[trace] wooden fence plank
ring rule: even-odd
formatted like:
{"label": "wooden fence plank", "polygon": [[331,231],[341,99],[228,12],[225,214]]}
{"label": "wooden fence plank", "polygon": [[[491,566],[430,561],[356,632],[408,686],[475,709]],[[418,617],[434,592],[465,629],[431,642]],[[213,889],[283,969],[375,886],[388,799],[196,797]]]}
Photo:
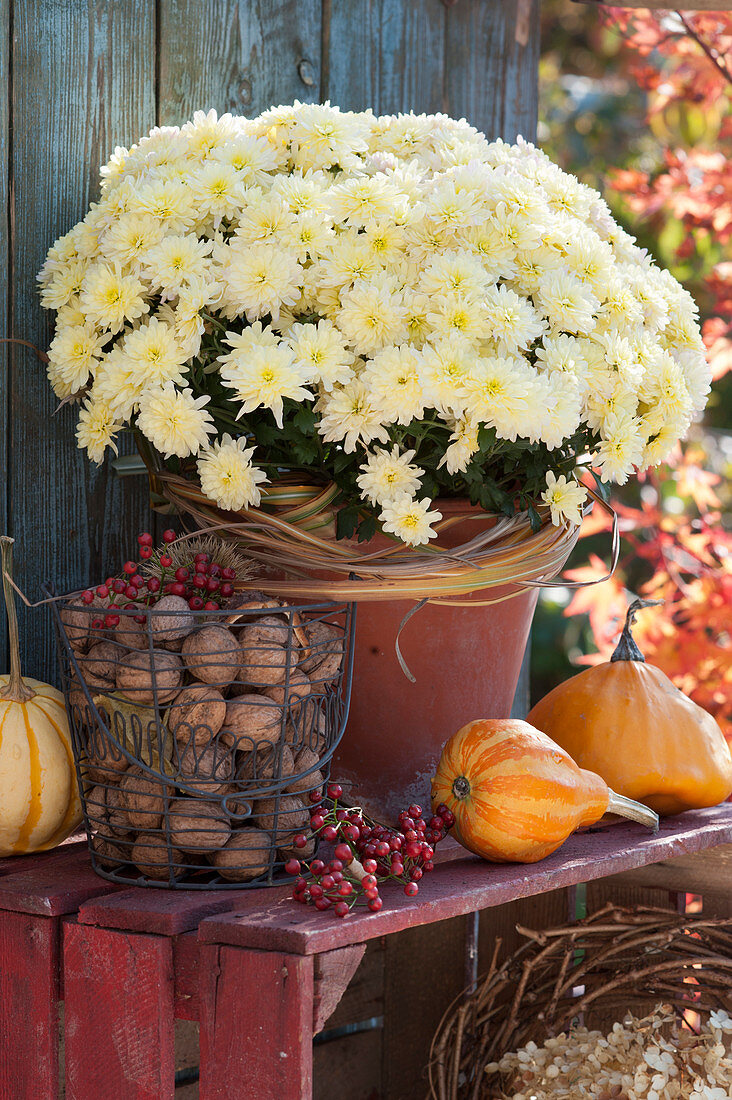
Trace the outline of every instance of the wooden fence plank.
{"label": "wooden fence plank", "polygon": [[539,35],[538,0],[533,0],[528,17],[528,40],[525,46],[517,38],[517,21],[522,6],[502,0],[461,0],[448,9],[445,73],[445,112],[456,117],[464,116],[490,138],[501,137],[510,142],[520,133],[528,140],[533,140],[537,122]]}
{"label": "wooden fence plank", "polygon": [[325,9],[329,22],[324,29],[327,48],[324,52],[322,96],[344,109],[361,110],[370,107],[377,113],[395,113],[400,111],[435,112],[443,109],[444,32],[446,13],[442,0],[423,0],[418,5],[409,0],[332,0]]}
{"label": "wooden fence plank", "polygon": [[[98,192],[98,171],[116,145],[135,140],[154,123],[154,5],[144,0],[73,0],[53,4],[43,0],[15,0],[13,59],[13,167],[15,234],[13,297],[14,335],[45,349],[52,335],[52,315],[40,308],[34,280],[50,244],[83,216]],[[18,542],[18,582],[31,598],[37,595],[40,583],[51,576],[61,591],[87,582],[129,557],[134,533],[149,521],[147,495],[138,482],[118,481],[108,463],[96,470],[74,446],[75,411],[68,407],[53,415],[56,402],[41,366],[30,349],[15,347],[12,352],[12,410],[9,428],[9,527]],[[38,613],[25,616],[22,629],[27,673],[48,680],[56,666],[49,617]]]}
{"label": "wooden fence plank", "polygon": [[[9,310],[12,287],[11,239],[12,223],[10,201],[10,159],[11,155],[10,102],[12,93],[10,43],[10,5],[6,3],[0,5],[0,220],[0,270],[6,273],[7,282],[0,298],[0,340],[10,337]],[[7,500],[4,488],[7,484],[9,451],[7,429],[10,405],[10,349],[8,344],[0,344],[0,532],[8,532]],[[8,668],[7,630],[4,624],[0,629],[0,669]]]}
{"label": "wooden fence plank", "polygon": [[159,59],[158,114],[160,124],[180,124],[196,110],[208,108],[253,116],[275,103],[318,100],[320,79],[321,3],[314,0],[161,0],[158,45]]}

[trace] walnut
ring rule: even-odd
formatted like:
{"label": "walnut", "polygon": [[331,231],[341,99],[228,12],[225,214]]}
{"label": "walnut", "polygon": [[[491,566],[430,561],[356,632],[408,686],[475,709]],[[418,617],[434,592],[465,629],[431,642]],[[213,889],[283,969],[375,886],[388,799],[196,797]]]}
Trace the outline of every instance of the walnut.
{"label": "walnut", "polygon": [[87,686],[99,690],[113,691],[115,686],[116,668],[122,653],[112,642],[103,640],[90,647],[85,657],[79,659],[82,674]]}
{"label": "walnut", "polygon": [[281,730],[282,708],[266,697],[253,693],[236,697],[227,701],[225,720],[221,736],[246,751],[251,749],[255,744],[267,742],[274,743],[279,742]]}
{"label": "walnut", "polygon": [[119,806],[133,828],[150,830],[159,828],[165,804],[164,785],[152,777],[141,767],[133,766],[126,772],[120,783],[120,797]]}
{"label": "walnut", "polygon": [[170,708],[166,717],[166,724],[178,740],[189,741],[192,737],[196,745],[209,743],[223,726],[226,713],[227,705],[220,690],[210,685],[197,683],[188,685],[179,693]]}
{"label": "walnut", "polygon": [[224,846],[210,856],[211,862],[224,880],[235,882],[246,882],[268,871],[271,845],[268,834],[255,828],[242,828],[236,830]]}
{"label": "walnut", "polygon": [[131,852],[131,860],[146,877],[158,880],[168,880],[171,876],[176,877],[184,870],[184,856],[180,851],[170,845],[166,837],[160,833],[150,833],[140,832]]}
{"label": "walnut", "polygon": [[230,823],[218,803],[205,801],[195,798],[180,798],[171,802],[168,813],[170,843],[184,852],[199,854],[203,852],[214,852],[225,845],[231,833]]}
{"label": "walnut", "polygon": [[309,823],[309,813],[301,799],[291,795],[284,795],[279,797],[279,806],[275,798],[261,799],[256,802],[254,811],[258,825],[273,836],[274,842],[279,849],[291,843],[295,834],[307,831]]}
{"label": "walnut", "polygon": [[156,644],[161,643],[173,642],[186,637],[195,628],[195,618],[187,602],[183,597],[171,594],[167,594],[157,601],[149,617],[150,629]]}
{"label": "walnut", "polygon": [[210,684],[224,686],[236,679],[241,663],[241,649],[233,633],[225,627],[210,622],[186,636],[181,652],[184,662],[191,673],[197,680]]}
{"label": "walnut", "polygon": [[[325,780],[323,773],[317,766],[320,758],[308,748],[303,748],[295,758],[293,774],[297,777],[287,788],[287,792],[295,794],[306,794],[313,790],[322,790]],[[310,771],[311,767],[316,770]]]}
{"label": "walnut", "polygon": [[183,680],[183,664],[178,656],[164,650],[155,650],[152,654],[148,651],[132,651],[118,663],[116,682],[118,690],[127,698],[137,703],[153,704],[156,700],[160,704],[170,702],[177,694]]}
{"label": "walnut", "polygon": [[233,789],[231,785],[235,770],[235,761],[233,751],[222,744],[211,744],[204,746],[189,743],[181,750],[179,758],[180,780],[189,788],[201,795],[210,796],[226,793]]}

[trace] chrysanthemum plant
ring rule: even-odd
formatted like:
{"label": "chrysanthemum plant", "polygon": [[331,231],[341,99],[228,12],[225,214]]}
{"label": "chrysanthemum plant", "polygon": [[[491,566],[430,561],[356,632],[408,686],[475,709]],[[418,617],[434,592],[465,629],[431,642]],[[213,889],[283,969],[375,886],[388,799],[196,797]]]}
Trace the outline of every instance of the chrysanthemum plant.
{"label": "chrysanthemum plant", "polygon": [[58,397],[79,399],[78,442],[98,464],[127,427],[175,473],[199,479],[204,494],[225,511],[259,505],[262,488],[286,475],[339,486],[338,535],[367,538],[379,528],[410,545],[427,544],[440,517],[438,497],[463,497],[491,512],[529,511],[533,527],[550,516],[554,523],[579,523],[586,490],[576,479],[583,469],[617,483],[663,459],[704,404],[710,381],[694,301],[614,220],[600,195],[563,172],[530,143],[491,142],[466,123],[445,117],[342,112],[328,105],[297,105],[269,110],[254,120],[199,112],[185,126],[157,128],[129,150],[118,148],[102,172],[102,196],[80,223],[53,245],[39,277],[43,304],[57,310],[57,330],[49,351],[49,378]]}

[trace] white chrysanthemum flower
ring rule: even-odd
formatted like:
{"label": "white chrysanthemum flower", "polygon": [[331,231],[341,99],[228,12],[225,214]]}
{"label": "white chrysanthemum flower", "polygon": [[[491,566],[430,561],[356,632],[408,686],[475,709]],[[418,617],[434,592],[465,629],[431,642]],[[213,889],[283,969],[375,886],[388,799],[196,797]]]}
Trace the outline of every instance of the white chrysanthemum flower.
{"label": "white chrysanthemum flower", "polygon": [[89,325],[74,325],[59,329],[50,345],[48,353],[49,365],[54,371],[54,377],[68,394],[75,393],[84,386],[97,367],[106,338],[101,336]]}
{"label": "white chrysanthemum flower", "polygon": [[73,295],[66,303],[57,310],[56,319],[56,332],[64,328],[79,325],[83,326],[88,323],[85,313],[81,308],[79,295]]}
{"label": "white chrysanthemum flower", "polygon": [[279,243],[285,233],[291,231],[296,224],[296,216],[288,207],[281,197],[275,193],[263,194],[256,188],[249,196],[238,216],[238,224],[235,233],[236,241],[249,242]]}
{"label": "white chrysanthemum flower", "polygon": [[478,439],[479,423],[468,417],[464,417],[452,422],[453,428],[448,446],[442,458],[438,464],[438,468],[444,465],[451,474],[465,471],[473,456],[479,450]]}
{"label": "white chrysanthemum flower", "polygon": [[328,222],[320,214],[313,211],[295,215],[295,220],[283,230],[280,236],[281,242],[284,247],[292,250],[298,261],[304,264],[308,260],[316,260],[330,251],[336,236]]}
{"label": "white chrysanthemum flower", "polygon": [[345,346],[341,335],[330,320],[321,320],[314,324],[295,323],[288,332],[287,343],[292,350],[295,365],[309,382],[319,383],[326,391],[332,390],[335,385],[343,385],[349,382],[352,376],[352,366],[355,357]]}
{"label": "white chrysanthemum flower", "polygon": [[252,464],[251,459],[255,448],[246,446],[246,438],[233,439],[228,433],[224,435],[202,452],[197,462],[198,475],[204,494],[222,509],[235,512],[247,506],[259,507],[261,497],[260,485],[267,481],[266,473]]}
{"label": "white chrysanthemum flower", "polygon": [[341,295],[342,307],[338,317],[338,327],[358,354],[369,355],[389,344],[398,343],[406,334],[405,318],[406,312],[401,294],[392,289],[385,280],[361,280]]}
{"label": "white chrysanthemum flower", "polygon": [[540,440],[551,450],[558,448],[580,428],[583,404],[580,387],[571,374],[566,372],[556,372],[553,374],[540,377],[534,384],[536,399],[543,413],[534,431],[528,429],[526,433],[529,438]]}
{"label": "white chrysanthemum flower", "polygon": [[520,435],[528,435],[529,402],[532,380],[528,368],[519,360],[502,357],[484,357],[477,360],[463,384],[467,395],[466,409],[473,420],[495,427],[498,437],[514,441]]}
{"label": "white chrysanthemum flower", "polygon": [[530,302],[504,286],[498,286],[487,291],[485,298],[485,306],[488,335],[498,343],[499,349],[508,354],[527,347],[542,335],[546,324]]}
{"label": "white chrysanthemum flower", "polygon": [[411,463],[416,453],[413,449],[400,453],[396,443],[390,451],[379,448],[369,454],[366,463],[360,466],[362,472],[356,480],[362,494],[371,504],[381,505],[406,492],[411,498],[419,487],[424,470]]}
{"label": "white chrysanthemum flower", "polygon": [[180,133],[185,142],[189,154],[197,159],[204,160],[215,150],[224,146],[229,141],[237,135],[237,121],[228,113],[218,118],[217,113],[213,108],[207,112],[200,110],[194,113],[193,120],[186,123],[181,129]]}
{"label": "white chrysanthemum flower", "polygon": [[424,411],[425,401],[421,375],[421,354],[409,345],[390,346],[377,353],[368,364],[361,378],[371,393],[373,402],[380,409],[384,422],[408,425],[413,419],[421,417]]}
{"label": "white chrysanthemum flower", "polygon": [[576,226],[574,234],[568,239],[564,247],[564,261],[568,270],[590,286],[596,296],[602,299],[612,278],[615,265],[612,249],[607,243],[599,239],[596,233],[582,226]]}
{"label": "white chrysanthemum flower", "polygon": [[196,282],[205,284],[210,278],[211,263],[209,259],[213,246],[210,241],[201,241],[193,234],[167,235],[160,243],[150,248],[145,258],[141,273],[153,289],[161,289],[164,299],[176,297],[184,287]]}
{"label": "white chrysanthemum flower", "polygon": [[609,413],[601,427],[603,439],[596,450],[593,462],[599,469],[603,480],[624,484],[634,469],[639,466],[642,460],[644,441],[639,429],[639,420],[625,413]]}
{"label": "white chrysanthemum flower", "polygon": [[133,321],[150,310],[145,297],[145,287],[135,275],[123,275],[118,265],[99,263],[90,267],[84,279],[80,294],[80,304],[88,320],[102,330],[107,330],[113,334],[118,332],[123,328],[126,321]]}
{"label": "white chrysanthemum flower", "polygon": [[550,508],[552,523],[557,526],[561,526],[565,521],[578,526],[582,523],[582,509],[587,497],[587,488],[573,480],[568,481],[564,474],[557,478],[553,471],[548,471],[546,478],[547,488],[540,499]]}
{"label": "white chrysanthemum flower", "polygon": [[38,279],[42,280],[41,303],[45,308],[58,309],[64,306],[73,298],[78,295],[84,283],[89,266],[86,260],[74,259],[51,271],[42,271]]}
{"label": "white chrysanthemum flower", "polygon": [[457,335],[436,339],[425,346],[422,351],[422,373],[425,405],[436,408],[443,416],[459,418],[463,415],[468,397],[466,381],[476,361],[476,353],[467,342]]}
{"label": "white chrysanthemum flower", "polygon": [[316,411],[320,413],[320,421],[317,429],[326,442],[342,442],[344,452],[349,453],[355,451],[357,443],[367,444],[375,440],[387,442],[388,434],[382,421],[380,412],[373,404],[370,393],[362,380],[355,378],[346,385],[334,387],[331,393],[323,395],[316,404]]}
{"label": "white chrysanthemum flower", "polygon": [[405,253],[405,231],[403,226],[392,220],[382,219],[380,221],[367,224],[362,235],[366,244],[381,265],[390,265],[399,262]]}
{"label": "white chrysanthemum flower", "polygon": [[264,138],[253,134],[239,133],[224,144],[213,149],[211,155],[214,162],[233,168],[244,186],[263,185],[270,181],[272,173],[277,169],[278,159],[270,143]]}
{"label": "white chrysanthemum flower", "polygon": [[437,295],[449,292],[461,295],[466,298],[477,299],[484,295],[492,281],[484,267],[476,257],[464,251],[452,251],[436,257],[432,262],[420,275],[419,290],[428,295]]}
{"label": "white chrysanthemum flower", "polygon": [[148,214],[165,223],[167,229],[176,232],[182,232],[192,227],[196,221],[198,216],[192,194],[188,186],[181,180],[158,178],[142,184],[131,192],[126,208],[129,212]]}
{"label": "white chrysanthemum flower", "polygon": [[436,338],[454,336],[475,342],[490,335],[490,325],[488,319],[488,312],[485,302],[466,298],[453,292],[434,295],[430,298],[431,308],[426,316]]}
{"label": "white chrysanthemum flower", "polygon": [[451,177],[436,178],[433,189],[425,197],[424,201],[426,217],[439,229],[453,231],[478,225],[485,218],[482,197],[478,190],[462,189]]}
{"label": "white chrysanthemum flower", "polygon": [[165,230],[160,220],[148,214],[124,214],[105,231],[100,243],[101,254],[107,259],[125,266],[136,268],[144,262],[149,251],[163,239]]}
{"label": "white chrysanthemum flower", "polygon": [[536,367],[550,375],[557,373],[571,375],[584,389],[586,376],[589,366],[585,352],[585,347],[581,341],[569,335],[561,334],[549,336],[545,334],[541,344],[535,350],[537,360]]}
{"label": "white chrysanthemum flower", "polygon": [[327,208],[333,221],[358,228],[390,218],[395,207],[402,198],[398,189],[384,178],[372,177],[356,177],[334,185],[327,196]]}
{"label": "white chrysanthemum flower", "polygon": [[318,214],[328,225],[331,219],[326,216],[326,205],[325,196],[332,182],[332,176],[322,171],[310,171],[306,173],[294,171],[288,175],[279,174],[271,179],[271,194],[279,197],[293,214]]}
{"label": "white chrysanthemum flower", "polygon": [[188,177],[188,184],[199,213],[199,220],[202,215],[212,218],[214,228],[218,228],[224,218],[233,219],[238,212],[244,199],[245,185],[234,167],[217,161],[204,164]]}
{"label": "white chrysanthemum flower", "polygon": [[206,395],[196,398],[189,389],[177,389],[171,382],[157,390],[146,390],[140,399],[137,426],[142,433],[166,459],[172,456],[183,457],[196,454],[208,444],[208,437],[216,431],[211,415],[203,408],[210,400],[210,396]]}
{"label": "white chrysanthemum flower", "polygon": [[432,528],[432,524],[438,522],[443,514],[436,510],[430,510],[431,501],[426,498],[420,501],[414,500],[409,494],[405,493],[384,504],[380,516],[383,530],[394,535],[408,545],[413,546],[428,544],[430,539],[437,537],[437,533]]}
{"label": "white chrysanthemum flower", "polygon": [[430,301],[427,295],[405,289],[403,297],[405,312],[405,324],[407,335],[407,339],[417,350],[421,349],[425,342],[433,332],[428,316],[430,312]]}
{"label": "white chrysanthemum flower", "polygon": [[233,390],[236,398],[241,404],[236,419],[261,407],[271,409],[278,427],[283,427],[284,403],[285,398],[295,401],[312,401],[313,395],[302,383],[306,380],[301,370],[296,367],[292,350],[284,341],[274,346],[252,346],[245,351],[241,347],[219,360],[222,365],[220,373],[223,386]]}
{"label": "white chrysanthemum flower", "polygon": [[495,282],[500,278],[510,278],[516,276],[519,257],[514,246],[497,228],[491,221],[487,221],[460,234],[461,243],[471,250],[480,261],[486,271]]}
{"label": "white chrysanthemum flower", "polygon": [[106,403],[98,400],[87,400],[79,413],[76,431],[77,444],[80,449],[85,449],[90,459],[98,465],[103,462],[106,449],[110,447],[116,454],[115,436],[122,426]]}
{"label": "white chrysanthemum flower", "polygon": [[538,289],[539,307],[552,325],[561,331],[586,335],[595,327],[595,315],[600,307],[600,301],[594,294],[577,276],[565,271],[556,270],[547,272]]}
{"label": "white chrysanthemum flower", "polygon": [[96,372],[91,393],[94,400],[102,402],[107,405],[117,419],[123,422],[128,422],[147,386],[136,365],[125,354],[123,342],[115,345],[101,361]]}
{"label": "white chrysanthemum flower", "polygon": [[245,314],[250,322],[269,314],[273,321],[277,320],[282,306],[293,306],[298,299],[302,282],[302,269],[292,254],[268,244],[255,243],[245,246],[238,244],[232,247],[228,264],[223,273],[226,286],[224,294],[224,305],[229,307],[235,315]]}
{"label": "white chrysanthemum flower", "polygon": [[317,266],[317,281],[321,287],[348,287],[360,280],[370,280],[379,275],[382,270],[380,261],[363,236],[352,231],[347,231],[336,238],[330,245]]}
{"label": "white chrysanthemum flower", "polygon": [[132,382],[147,386],[158,387],[167,382],[183,383],[187,372],[186,355],[179,345],[173,327],[153,316],[146,324],[127,333],[124,340],[124,352],[130,364],[130,378]]}
{"label": "white chrysanthemum flower", "polygon": [[643,313],[640,302],[633,289],[627,285],[619,278],[612,278],[604,287],[598,296],[602,303],[596,311],[599,319],[609,324],[617,326],[627,332],[632,328],[641,324],[643,319]]}
{"label": "white chrysanthemum flower", "polygon": [[288,131],[291,154],[295,167],[302,170],[330,168],[337,165],[342,171],[360,167],[360,155],[368,150],[368,137],[372,123],[370,113],[343,112],[327,104],[296,104],[297,110]]}
{"label": "white chrysanthemum flower", "polygon": [[669,460],[669,456],[678,446],[679,440],[686,432],[688,428],[688,420],[684,418],[670,418],[661,413],[656,409],[652,409],[640,419],[639,430],[645,441],[642,458],[638,469],[644,470]]}

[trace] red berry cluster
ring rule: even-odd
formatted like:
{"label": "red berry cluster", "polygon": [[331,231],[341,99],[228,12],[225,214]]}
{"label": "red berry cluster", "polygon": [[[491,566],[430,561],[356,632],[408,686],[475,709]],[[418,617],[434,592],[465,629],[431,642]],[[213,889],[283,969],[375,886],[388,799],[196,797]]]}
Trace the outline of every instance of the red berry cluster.
{"label": "red berry cluster", "polygon": [[[162,534],[164,547],[157,551],[158,575],[142,577],[139,563],[131,560],[124,563],[122,577],[109,577],[97,588],[84,591],[81,597],[83,604],[92,604],[96,596],[109,601],[106,615],[91,622],[94,629],[112,628],[118,625],[120,618],[115,609],[133,610],[142,607],[153,607],[163,595],[172,594],[185,598],[192,610],[218,611],[224,601],[233,596],[236,571],[228,567],[223,567],[204,552],[197,553],[189,567],[181,566],[174,569],[169,547],[178,537],[175,531],[168,529]],[[146,531],[137,536],[140,561],[149,561],[155,552],[152,535]],[[145,623],[145,615],[134,615],[135,622]]]}
{"label": "red berry cluster", "polygon": [[[413,805],[399,814],[399,831],[373,822],[358,808],[348,808],[337,805],[343,793],[340,784],[334,783],[327,787],[328,802],[317,791],[311,794],[310,824],[314,834],[335,845],[334,856],[328,863],[316,858],[304,866],[294,857],[284,867],[289,874],[297,876],[293,894],[294,899],[304,904],[313,903],[318,910],[332,909],[336,917],[345,917],[356,904],[364,901],[371,912],[378,912],[383,906],[378,887],[391,879],[403,884],[404,893],[411,898],[419,892],[418,883],[424,873],[434,869],[434,848],[454,824],[454,814],[442,803],[429,821],[425,822],[421,806]],[[295,838],[295,847],[304,847],[308,840],[304,833]]]}

